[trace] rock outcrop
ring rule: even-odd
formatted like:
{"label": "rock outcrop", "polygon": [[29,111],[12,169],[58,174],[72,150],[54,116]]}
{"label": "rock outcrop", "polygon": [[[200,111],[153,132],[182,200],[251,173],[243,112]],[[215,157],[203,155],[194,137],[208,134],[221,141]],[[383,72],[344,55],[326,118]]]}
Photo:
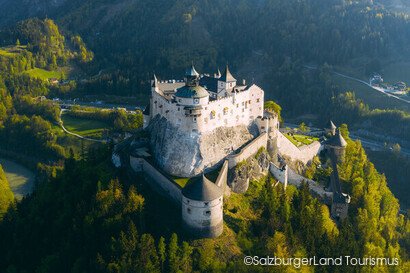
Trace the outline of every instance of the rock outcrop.
{"label": "rock outcrop", "polygon": [[245,193],[249,186],[249,181],[252,179],[257,179],[266,174],[269,168],[270,158],[267,151],[265,149],[261,149],[255,156],[250,157],[246,160],[240,163],[231,170],[230,169],[229,175],[228,184],[232,191],[236,193]]}
{"label": "rock outcrop", "polygon": [[164,118],[156,116],[151,121],[147,129],[150,134],[150,146],[157,165],[166,172],[172,175],[184,177],[190,177],[198,174],[220,162],[228,155],[254,138],[250,131],[246,126],[227,127],[220,127],[209,133],[201,135],[183,132],[171,124]]}

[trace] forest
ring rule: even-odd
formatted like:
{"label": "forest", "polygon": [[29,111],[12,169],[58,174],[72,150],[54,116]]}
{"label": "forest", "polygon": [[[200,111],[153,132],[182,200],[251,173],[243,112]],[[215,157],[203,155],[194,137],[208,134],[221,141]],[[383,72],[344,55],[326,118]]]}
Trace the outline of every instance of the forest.
{"label": "forest", "polygon": [[[250,272],[242,260],[244,255],[276,255],[282,257],[303,257],[307,256],[332,257],[347,255],[358,257],[398,257],[401,265],[390,269],[386,266],[377,267],[378,272],[407,272],[409,268],[410,221],[398,213],[398,203],[387,186],[385,177],[379,174],[368,160],[360,143],[349,139],[346,125],[341,129],[348,142],[345,161],[339,165],[343,186],[353,197],[348,219],[337,225],[330,217],[328,207],[312,196],[306,184],[298,189],[293,186],[285,188],[280,184],[275,187],[272,178],[266,176],[252,182],[246,194],[233,194],[226,199],[224,235],[217,239],[192,240],[179,230],[178,209],[151,191],[140,176],[136,177],[124,170],[120,171],[113,168],[108,160],[110,152],[108,146],[90,150],[84,159],[67,158],[63,168],[45,170],[35,192],[18,203],[12,203],[0,222],[0,233],[7,236],[0,236],[0,268],[2,272],[190,272]],[[312,267],[302,266],[302,272],[369,272],[375,269],[371,267]],[[292,268],[286,267],[273,268],[253,267],[251,272],[294,272]]]}

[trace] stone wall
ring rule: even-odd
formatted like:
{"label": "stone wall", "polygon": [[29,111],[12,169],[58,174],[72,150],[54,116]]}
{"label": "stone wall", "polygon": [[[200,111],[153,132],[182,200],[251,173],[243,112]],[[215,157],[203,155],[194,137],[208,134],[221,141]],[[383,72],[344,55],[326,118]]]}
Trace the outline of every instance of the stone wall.
{"label": "stone wall", "polygon": [[229,169],[230,169],[236,166],[239,162],[243,161],[256,154],[261,147],[262,147],[266,148],[267,146],[268,135],[264,132],[257,137],[244,147],[240,150],[240,152],[236,154],[228,156],[228,162]]}
{"label": "stone wall", "polygon": [[[299,188],[303,182],[308,183],[311,192],[315,197],[319,198],[325,202],[325,203],[330,204],[332,199],[333,193],[325,190],[324,187],[319,184],[315,181],[302,176],[298,174],[292,169],[287,165],[287,178],[288,184],[293,185]],[[270,163],[269,170],[270,172],[279,182],[284,183],[285,179],[285,172],[281,171],[279,167],[272,163]]]}
{"label": "stone wall", "polygon": [[280,168],[280,167],[271,162],[269,165],[269,170],[272,175],[280,182],[286,187],[288,183],[288,166],[286,165],[285,164],[284,168]]}
{"label": "stone wall", "polygon": [[277,145],[279,154],[286,156],[290,158],[294,161],[298,160],[306,164],[316,155],[319,154],[323,147],[320,142],[316,141],[309,145],[305,145],[301,147],[297,147],[280,132],[278,130],[277,135]]}
{"label": "stone wall", "polygon": [[150,179],[149,180],[150,186],[155,190],[166,197],[180,207],[182,198],[181,188],[175,183],[169,179],[159,171],[143,158],[137,158],[130,155],[130,166],[134,171],[139,172],[143,171]]}

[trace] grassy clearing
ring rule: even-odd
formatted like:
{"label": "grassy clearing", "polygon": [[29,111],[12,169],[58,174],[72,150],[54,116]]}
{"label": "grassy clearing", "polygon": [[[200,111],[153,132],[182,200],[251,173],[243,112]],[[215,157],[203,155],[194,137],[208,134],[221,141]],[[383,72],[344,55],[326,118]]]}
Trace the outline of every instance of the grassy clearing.
{"label": "grassy clearing", "polygon": [[29,70],[25,71],[24,73],[28,74],[30,77],[37,78],[44,80],[47,80],[51,78],[64,79],[66,79],[69,73],[69,67],[61,67],[63,68],[59,68],[56,70],[50,71],[38,68],[36,68]]}
{"label": "grassy clearing", "polygon": [[66,115],[62,115],[62,120],[65,128],[69,131],[85,137],[88,137],[98,139],[102,138],[104,130],[108,130],[112,127],[103,122],[89,119],[85,119],[77,118]]}
{"label": "grassy clearing", "polygon": [[4,170],[11,189],[16,199],[21,200],[23,196],[31,192],[33,188],[34,184],[34,178],[35,176],[33,172],[23,166],[12,161],[0,158],[0,163]]}
{"label": "grassy clearing", "polygon": [[11,57],[13,57],[20,53],[20,52],[26,48],[26,46],[10,46],[6,47],[0,48],[0,56]]}
{"label": "grassy clearing", "polygon": [[174,182],[176,183],[183,188],[184,188],[187,183],[188,183],[189,179],[190,178],[177,177],[173,177]]}
{"label": "grassy clearing", "polygon": [[318,141],[319,140],[318,138],[304,135],[300,135],[296,134],[291,135],[288,133],[284,135],[286,136],[286,138],[292,142],[295,146],[299,147],[305,145],[309,145],[313,143],[314,141]]}

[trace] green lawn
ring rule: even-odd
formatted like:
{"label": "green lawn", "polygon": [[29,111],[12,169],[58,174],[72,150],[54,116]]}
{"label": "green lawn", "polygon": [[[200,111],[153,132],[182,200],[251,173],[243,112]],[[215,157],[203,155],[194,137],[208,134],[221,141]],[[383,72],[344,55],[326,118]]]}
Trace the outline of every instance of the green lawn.
{"label": "green lawn", "polygon": [[69,68],[67,67],[63,67],[61,68],[56,69],[58,70],[49,71],[44,69],[36,68],[29,70],[25,71],[24,73],[28,74],[31,77],[35,78],[39,78],[43,80],[47,80],[51,78],[55,78],[59,79],[61,78],[66,79],[68,74]]}
{"label": "green lawn", "polygon": [[173,177],[174,182],[176,183],[183,188],[184,188],[187,183],[189,180],[189,178],[175,177]]}
{"label": "green lawn", "polygon": [[66,115],[62,115],[62,120],[65,128],[69,131],[80,135],[86,137],[94,138],[98,139],[102,137],[104,130],[108,130],[112,127],[106,123],[100,121],[88,119],[84,119],[73,117]]}
{"label": "green lawn", "polygon": [[292,135],[288,134],[285,134],[286,138],[290,140],[295,146],[299,147],[305,145],[309,145],[315,141],[316,141],[320,140],[318,138],[304,135],[300,135],[296,134]]}

